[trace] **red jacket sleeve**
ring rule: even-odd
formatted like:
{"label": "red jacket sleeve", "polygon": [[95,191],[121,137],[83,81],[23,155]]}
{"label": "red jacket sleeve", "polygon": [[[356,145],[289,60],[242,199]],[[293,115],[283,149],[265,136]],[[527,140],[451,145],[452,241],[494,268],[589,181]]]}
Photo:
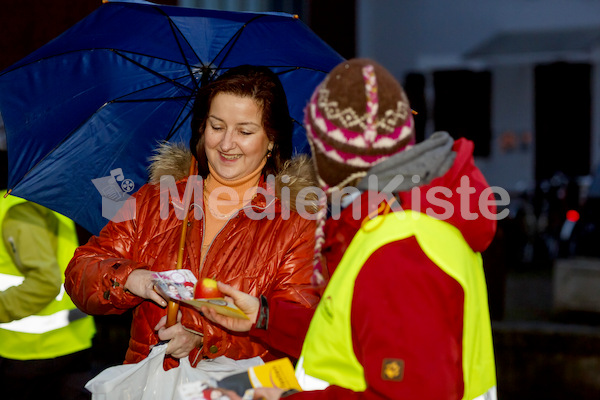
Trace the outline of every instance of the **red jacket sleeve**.
{"label": "red jacket sleeve", "polygon": [[301,306],[297,303],[285,301],[269,300],[269,312],[268,329],[258,329],[254,327],[250,330],[250,335],[295,358],[299,358],[303,342],[305,337],[311,320],[314,313],[314,308],[307,308]]}
{"label": "red jacket sleeve", "polygon": [[320,299],[320,292],[311,285],[311,276],[313,272],[312,261],[314,249],[314,221],[303,221],[298,227],[299,233],[298,238],[286,253],[284,266],[276,278],[276,282],[268,293],[263,293],[268,300],[269,310],[268,330],[252,329],[250,335],[268,345],[296,359],[300,356],[302,345],[315,309]]}
{"label": "red jacket sleeve", "polygon": [[331,386],[322,391],[303,392],[289,396],[288,399],[419,399],[444,400],[461,399],[463,392],[462,367],[462,334],[464,293],[460,284],[443,272],[421,250],[415,238],[391,243],[379,249],[368,259],[358,276],[355,285],[351,317],[354,351],[364,370],[367,388],[364,392],[356,392],[336,386]]}
{"label": "red jacket sleeve", "polygon": [[114,223],[110,222],[97,237],[92,237],[87,244],[80,246],[76,251],[65,272],[65,289],[77,307],[86,313],[94,315],[115,314],[120,314],[140,304],[144,299],[125,291],[123,286],[132,270],[140,268],[148,268],[148,266],[134,261],[132,235],[128,231],[131,227],[131,222]]}

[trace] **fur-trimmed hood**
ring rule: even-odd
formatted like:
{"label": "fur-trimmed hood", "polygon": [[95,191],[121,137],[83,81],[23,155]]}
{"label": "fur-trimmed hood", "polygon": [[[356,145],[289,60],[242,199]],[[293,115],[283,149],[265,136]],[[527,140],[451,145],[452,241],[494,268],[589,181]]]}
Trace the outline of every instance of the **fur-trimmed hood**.
{"label": "fur-trimmed hood", "polygon": [[[177,143],[163,142],[157,148],[154,154],[149,160],[151,163],[149,167],[149,184],[159,184],[161,176],[168,175],[173,176],[176,181],[180,180],[188,176],[190,167],[190,163],[194,158],[190,150],[182,143]],[[282,199],[281,192],[284,187],[289,189],[289,195],[284,196],[290,199],[290,205],[285,204],[293,211],[296,211],[296,202],[298,193],[303,189],[309,187],[318,188],[311,159],[306,155],[298,155],[285,163],[283,169],[279,172],[275,178],[275,194],[278,199]],[[315,191],[309,191],[303,200],[306,209],[316,213],[318,201],[317,195]]]}

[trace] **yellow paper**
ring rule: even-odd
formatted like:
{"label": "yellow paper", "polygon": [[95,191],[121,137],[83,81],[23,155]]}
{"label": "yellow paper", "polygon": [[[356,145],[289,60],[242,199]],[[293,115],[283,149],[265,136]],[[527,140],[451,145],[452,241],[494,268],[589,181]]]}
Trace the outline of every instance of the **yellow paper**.
{"label": "yellow paper", "polygon": [[222,298],[216,298],[212,299],[185,299],[181,300],[181,301],[194,307],[199,310],[203,306],[214,309],[220,314],[231,317],[235,318],[244,319],[249,319],[247,315],[244,313],[232,303],[228,302]]}
{"label": "yellow paper", "polygon": [[275,387],[287,390],[294,389],[301,391],[301,388],[295,376],[294,368],[291,362],[288,358],[282,358],[257,366],[253,367],[248,370],[250,381],[253,387]]}

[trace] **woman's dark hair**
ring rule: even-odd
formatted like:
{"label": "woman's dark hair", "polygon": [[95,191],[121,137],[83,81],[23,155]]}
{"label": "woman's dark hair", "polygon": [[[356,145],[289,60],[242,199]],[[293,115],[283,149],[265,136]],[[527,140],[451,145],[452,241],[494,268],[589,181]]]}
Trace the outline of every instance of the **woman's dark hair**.
{"label": "woman's dark hair", "polygon": [[[250,98],[257,102],[262,111],[262,123],[268,138],[274,145],[263,171],[263,175],[276,174],[282,169],[284,163],[291,158],[293,146],[292,141],[293,123],[289,113],[287,99],[282,85],[277,75],[267,67],[261,66],[242,65],[228,70],[212,82],[205,86],[200,88],[195,100],[191,125],[192,133],[190,141],[190,148],[198,163],[198,174],[205,178],[209,172],[207,159],[203,144],[206,124],[211,103],[215,96],[220,93],[225,93]],[[197,152],[199,143],[201,147]]]}

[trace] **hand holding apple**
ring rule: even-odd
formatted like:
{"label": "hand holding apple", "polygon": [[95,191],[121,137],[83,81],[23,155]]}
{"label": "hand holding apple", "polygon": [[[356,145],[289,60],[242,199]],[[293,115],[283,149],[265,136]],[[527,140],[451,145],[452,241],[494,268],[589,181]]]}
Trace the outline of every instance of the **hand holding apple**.
{"label": "hand holding apple", "polygon": [[206,306],[202,306],[201,310],[205,317],[211,321],[217,323],[230,330],[238,332],[246,332],[250,330],[257,319],[260,308],[260,302],[259,298],[238,290],[222,282],[218,282],[218,289],[224,294],[226,299],[230,301],[246,315],[247,319],[233,317],[219,314],[216,309],[210,308]]}
{"label": "hand holding apple", "polygon": [[195,287],[194,298],[198,299],[200,298],[204,299],[205,298],[223,298],[223,295],[217,286],[217,281],[213,279],[209,278],[204,278],[203,280],[198,282]]}

